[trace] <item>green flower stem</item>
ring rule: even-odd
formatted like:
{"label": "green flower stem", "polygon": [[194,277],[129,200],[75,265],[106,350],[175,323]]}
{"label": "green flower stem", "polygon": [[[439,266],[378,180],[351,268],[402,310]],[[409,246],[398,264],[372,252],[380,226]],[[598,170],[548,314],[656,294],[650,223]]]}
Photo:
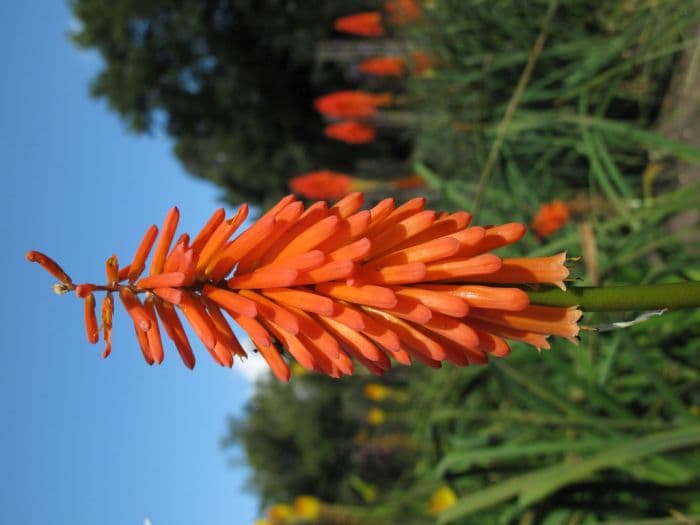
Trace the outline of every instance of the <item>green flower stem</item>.
{"label": "green flower stem", "polygon": [[700,307],[700,282],[694,281],[683,283],[621,286],[607,287],[569,287],[566,291],[556,288],[540,291],[526,291],[532,303],[537,305],[561,307],[578,306],[584,311],[631,311],[687,308]]}

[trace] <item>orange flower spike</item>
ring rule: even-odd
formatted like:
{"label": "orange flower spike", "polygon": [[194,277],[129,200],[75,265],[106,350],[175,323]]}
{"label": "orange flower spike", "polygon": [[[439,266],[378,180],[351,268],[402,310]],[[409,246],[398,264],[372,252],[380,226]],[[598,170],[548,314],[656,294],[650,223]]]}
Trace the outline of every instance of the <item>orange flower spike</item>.
{"label": "orange flower spike", "polygon": [[540,239],[550,236],[562,228],[570,219],[571,213],[567,203],[561,200],[556,200],[549,203],[542,204],[532,221],[532,228]]}
{"label": "orange flower spike", "polygon": [[150,252],[154,242],[158,234],[158,229],[155,225],[151,225],[145,234],[132,260],[128,274],[128,279],[130,284],[134,283],[145,269],[145,262]]}
{"label": "orange flower spike", "polygon": [[116,255],[112,255],[112,256],[108,258],[105,264],[105,270],[107,281],[108,286],[114,287],[119,281],[119,273],[118,260]]}
{"label": "orange flower spike", "polygon": [[92,344],[96,344],[99,339],[99,332],[96,315],[95,306],[95,296],[90,292],[84,299],[84,318],[85,322],[87,339]]}
{"label": "orange flower spike", "polygon": [[406,66],[406,60],[400,57],[376,57],[361,61],[359,65],[359,70],[366,75],[380,76],[399,77],[403,76],[405,74]]}
{"label": "orange flower spike", "polygon": [[345,121],[327,125],[324,129],[324,135],[328,138],[347,143],[348,144],[365,144],[371,142],[375,139],[377,134],[376,129],[372,126],[355,121]]}
{"label": "orange flower spike", "polygon": [[156,364],[161,364],[164,358],[164,353],[158,323],[156,316],[154,302],[155,302],[152,296],[148,296],[144,302],[144,308],[150,320],[151,325],[149,329],[146,333],[151,356]]}
{"label": "orange flower spike", "polygon": [[172,304],[161,302],[155,302],[156,310],[168,337],[173,341],[183,362],[187,368],[192,369],[195,367],[196,360],[183,327]]}
{"label": "orange flower spike", "polygon": [[191,245],[195,252],[199,253],[203,247],[214,233],[218,227],[225,219],[225,208],[218,208],[213,214],[197,235]]}
{"label": "orange flower spike", "polygon": [[173,207],[167,212],[156,246],[150,268],[150,275],[160,274],[163,270],[164,264],[179,221],[179,211],[177,207]]}
{"label": "orange flower spike", "polygon": [[60,266],[51,258],[40,252],[32,250],[27,253],[25,257],[27,261],[38,263],[50,274],[64,284],[72,284],[72,280]]}
{"label": "orange flower spike", "polygon": [[135,326],[144,332],[148,331],[151,326],[151,320],[140,301],[133,291],[127,287],[121,287],[119,290],[119,296],[122,303],[127,312],[134,322]]}
{"label": "orange flower spike", "polygon": [[105,358],[110,355],[112,346],[112,323],[114,307],[113,298],[111,293],[107,293],[103,299],[101,309],[101,316],[103,339],[105,342],[105,347],[101,357]]}
{"label": "orange flower spike", "polygon": [[378,11],[367,11],[353,14],[335,19],[334,23],[334,27],[336,31],[353,35],[367,37],[379,37],[385,34],[384,28],[382,24],[382,14]]}
{"label": "orange flower spike", "polygon": [[258,222],[264,220],[268,219],[270,217],[274,218],[284,209],[290,204],[298,200],[294,194],[288,194],[275,204],[265,213],[258,219]]}
{"label": "orange flower spike", "polygon": [[569,275],[569,271],[564,264],[567,255],[563,252],[554,256],[538,258],[521,258],[503,259],[503,264],[501,268],[494,272],[473,275],[474,280],[490,283],[507,283],[511,284],[520,283],[541,283],[552,284],[564,290],[566,289],[564,281]]}

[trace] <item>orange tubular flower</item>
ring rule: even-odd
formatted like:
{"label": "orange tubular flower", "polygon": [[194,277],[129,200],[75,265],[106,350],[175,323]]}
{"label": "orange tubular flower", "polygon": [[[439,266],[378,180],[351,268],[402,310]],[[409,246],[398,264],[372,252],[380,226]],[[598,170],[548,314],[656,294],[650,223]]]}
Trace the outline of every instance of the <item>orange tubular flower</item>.
{"label": "orange tubular flower", "polygon": [[328,125],[324,128],[324,133],[326,137],[351,144],[364,144],[373,141],[376,137],[376,131],[374,127],[354,121],[346,121]]}
{"label": "orange tubular flower", "polygon": [[383,93],[377,94],[361,91],[338,91],[318,98],[315,102],[315,107],[318,112],[330,118],[341,119],[354,119],[369,118],[375,116],[379,107],[390,105],[393,101],[393,97],[391,93]]}
{"label": "orange tubular flower", "polygon": [[384,28],[382,24],[382,17],[380,12],[376,11],[366,11],[338,18],[334,21],[334,27],[336,31],[366,37],[379,37],[385,34]]}
{"label": "orange tubular flower", "polygon": [[556,200],[549,203],[542,204],[534,218],[533,217],[532,228],[540,239],[547,237],[553,234],[563,227],[568,221],[570,217],[570,211],[568,206],[563,200]]}
{"label": "orange tubular flower", "polygon": [[398,57],[377,57],[375,58],[367,59],[360,62],[359,67],[360,71],[367,75],[382,76],[399,77],[404,75],[406,67],[405,59]]}
{"label": "orange tubular flower", "polygon": [[[179,215],[176,208],[169,212],[159,239],[156,226],[149,227],[129,270],[119,269],[114,255],[107,262],[107,285],[73,284],[59,265],[39,252],[30,252],[26,258],[41,265],[62,281],[56,292],[79,291],[85,299],[85,320],[89,342],[98,340],[94,292],[106,292],[101,318],[106,357],[111,349],[112,295],[117,294],[132,320],[143,357],[150,364],[159,363],[165,358],[160,327],[173,343],[186,366],[192,368],[196,361],[180,319],[185,318],[217,364],[231,367],[235,356],[246,356],[230,325],[232,319],[250,338],[279,380],[290,378],[289,362],[294,358],[302,367],[334,377],[351,374],[356,362],[379,376],[395,362],[409,365],[414,359],[435,368],[444,360],[459,366],[482,364],[511,352],[506,339],[526,342],[539,348],[549,348],[547,337],[554,335],[574,340],[578,334],[579,309],[533,306],[518,285],[525,283],[548,283],[563,287],[568,274],[564,254],[543,258],[502,259],[488,252],[521,239],[525,226],[515,223],[485,228],[469,226],[469,213],[443,214],[425,210],[425,198],[415,198],[398,207],[388,198],[369,210],[361,210],[363,194],[351,193],[331,207],[320,201],[306,208],[292,196],[285,197],[246,232],[231,240],[247,211],[244,206],[228,221],[219,209],[191,244],[184,234],[172,245]],[[148,276],[138,279],[154,244],[156,248]]]}

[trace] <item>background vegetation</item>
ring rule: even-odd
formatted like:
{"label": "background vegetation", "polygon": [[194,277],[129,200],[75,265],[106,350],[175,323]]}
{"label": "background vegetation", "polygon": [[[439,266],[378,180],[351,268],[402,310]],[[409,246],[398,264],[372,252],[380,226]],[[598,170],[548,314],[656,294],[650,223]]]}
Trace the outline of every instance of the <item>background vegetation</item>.
{"label": "background vegetation", "polygon": [[[530,221],[541,202],[567,200],[573,217],[563,230],[543,241],[531,236],[517,246],[518,253],[584,255],[573,273],[586,285],[700,280],[696,211],[700,206],[698,179],[700,117],[700,11],[693,0],[535,1],[436,0],[424,3],[420,22],[390,29],[392,41],[433,56],[432,70],[399,81],[357,77],[344,61],[319,67],[314,54],[331,37],[333,17],[381,5],[371,2],[185,1],[167,9],[154,2],[75,0],[73,9],[84,25],[74,38],[79,45],[100,49],[106,67],[93,86],[137,133],[162,127],[176,140],[175,152],[191,172],[221,184],[230,200],[267,201],[284,191],[288,178],[314,166],[342,167],[411,165],[429,184],[425,192],[437,208],[475,210],[479,223]],[[700,311],[669,312],[626,329],[585,332],[578,346],[558,341],[542,354],[515,344],[513,355],[484,367],[394,370],[383,379],[386,397],[369,399],[364,389],[377,381],[362,375],[340,381],[298,373],[288,386],[265,380],[258,387],[244,419],[232,422],[226,443],[242,442],[255,473],[250,483],[265,506],[308,493],[322,499],[328,523],[465,523],[486,524],[693,523],[700,519]],[[383,115],[392,125],[379,144],[352,147],[323,139],[321,119],[312,111],[313,97],[331,90],[358,86],[397,93],[397,105]],[[457,502],[434,515],[427,512],[430,495],[446,484],[457,494]],[[586,314],[584,324],[595,327],[635,318],[635,314]]]}

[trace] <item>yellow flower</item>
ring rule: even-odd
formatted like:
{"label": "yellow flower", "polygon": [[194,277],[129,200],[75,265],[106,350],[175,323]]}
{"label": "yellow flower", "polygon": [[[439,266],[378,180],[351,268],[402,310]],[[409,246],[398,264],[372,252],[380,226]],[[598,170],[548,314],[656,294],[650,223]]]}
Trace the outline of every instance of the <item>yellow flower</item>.
{"label": "yellow flower", "polygon": [[429,501],[428,508],[429,513],[433,514],[437,514],[453,506],[457,500],[457,496],[451,488],[447,486],[442,486],[434,492]]}
{"label": "yellow flower", "polygon": [[391,389],[379,383],[371,382],[364,385],[363,392],[364,396],[369,399],[377,402],[382,401],[391,395]]}
{"label": "yellow flower", "polygon": [[283,525],[290,522],[294,517],[294,512],[291,506],[284,504],[276,504],[271,506],[268,510],[268,517],[269,525]]}
{"label": "yellow flower", "polygon": [[266,519],[263,518],[256,520],[253,525],[270,525],[270,522]]}
{"label": "yellow flower", "polygon": [[311,520],[318,518],[321,508],[321,501],[314,497],[307,495],[303,495],[301,496],[297,496],[294,500],[293,506],[296,517]]}
{"label": "yellow flower", "polygon": [[385,415],[384,411],[378,408],[371,408],[367,414],[366,421],[371,425],[381,425],[385,420]]}

